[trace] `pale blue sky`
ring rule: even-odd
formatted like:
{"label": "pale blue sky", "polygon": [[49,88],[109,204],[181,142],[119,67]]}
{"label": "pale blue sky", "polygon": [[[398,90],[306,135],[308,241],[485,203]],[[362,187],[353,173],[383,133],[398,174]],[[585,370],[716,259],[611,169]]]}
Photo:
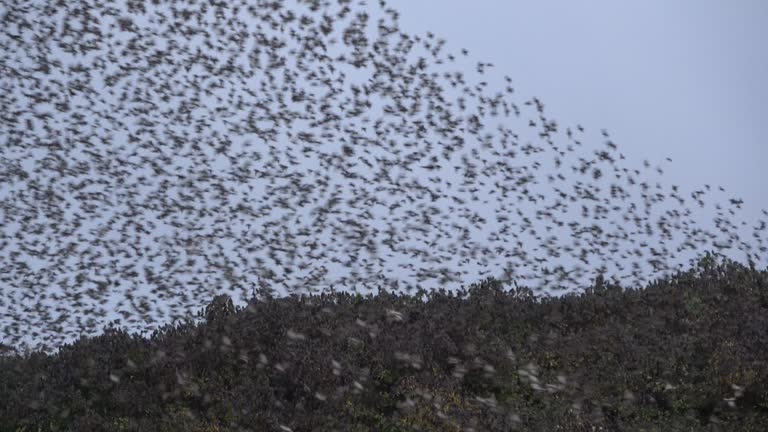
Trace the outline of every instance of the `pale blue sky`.
{"label": "pale blue sky", "polygon": [[467,48],[475,60],[493,63],[499,73],[510,75],[520,96],[539,96],[552,117],[567,124],[580,123],[591,130],[607,129],[629,160],[664,162],[666,181],[684,186],[721,185],[730,193],[745,199],[744,216],[757,215],[768,206],[768,174],[768,31],[768,2],[760,0],[645,0],[641,1],[501,0],[388,0],[388,4],[401,12],[400,27],[416,35],[428,30],[447,40],[446,49]]}
{"label": "pale blue sky", "polygon": [[[768,205],[763,168],[768,165],[768,51],[761,42],[768,39],[768,2],[662,1],[512,1],[396,0],[387,3],[400,12],[399,27],[413,36],[430,32],[446,40],[445,51],[453,53],[468,47],[470,56],[445,67],[465,72],[470,83],[486,80],[491,94],[505,88],[504,74],[513,80],[515,102],[521,104],[535,96],[545,103],[548,117],[564,127],[585,126],[584,154],[605,145],[599,130],[606,128],[626,159],[622,166],[641,169],[644,159],[664,168],[663,178],[643,177],[668,185],[679,184],[685,198],[705,184],[723,185],[728,193],[705,200],[723,203],[731,196],[746,200],[737,220],[746,220],[752,227]],[[217,250],[231,259],[244,238],[250,249],[236,269],[247,291],[270,262],[264,253],[280,242],[275,240],[299,230],[299,221],[314,229],[313,205],[305,205],[288,219],[277,219],[283,211],[273,202],[268,215],[252,220],[254,228],[235,218],[234,201],[255,208],[256,203],[241,200],[265,196],[290,202],[296,198],[292,188],[278,190],[256,176],[230,186],[230,208],[191,186],[203,181],[208,169],[226,177],[234,171],[270,170],[254,153],[267,153],[267,144],[283,157],[297,146],[284,134],[268,144],[232,126],[248,124],[248,110],[233,111],[225,87],[206,97],[193,117],[210,126],[196,132],[188,120],[134,111],[121,98],[121,91],[162,89],[139,79],[113,88],[105,84],[107,75],[129,67],[125,63],[145,61],[139,49],[128,58],[108,56],[113,49],[106,45],[84,57],[67,54],[53,44],[49,55],[65,63],[93,65],[99,53],[105,68],[94,68],[87,84],[94,89],[64,97],[79,112],[86,113],[87,124],[73,124],[69,117],[49,107],[51,132],[24,129],[26,122],[16,122],[23,145],[0,147],[0,155],[17,164],[39,182],[56,186],[72,205],[57,221],[39,220],[40,232],[23,228],[42,206],[32,198],[26,179],[0,185],[0,201],[11,209],[0,231],[10,242],[0,248],[0,258],[9,262],[13,252],[24,262],[6,276],[5,297],[41,303],[27,285],[44,286],[47,293],[56,293],[57,286],[88,287],[75,281],[75,266],[88,270],[94,280],[119,279],[100,318],[117,311],[116,301],[127,292],[139,293],[160,309],[165,305],[150,293],[156,283],[145,280],[145,270],[150,267],[173,292],[200,290],[193,302],[209,302],[209,291],[231,286],[219,269],[201,263]],[[417,259],[410,251],[400,251],[372,271],[411,283],[427,265],[462,274],[461,284],[470,284],[516,263],[497,252],[484,252],[489,260],[462,260],[454,243],[527,249],[556,265],[544,249],[533,251],[535,244],[522,236],[518,247],[509,234],[492,236],[493,221],[464,239],[456,230],[441,240],[406,230],[400,232],[416,249],[433,240],[430,251],[449,253],[451,260]],[[347,286],[374,274],[354,275],[363,262],[352,260],[343,224],[333,218],[312,238],[327,244],[294,246],[312,266],[273,285],[279,290],[305,283],[324,289],[345,277]],[[173,186],[150,197],[161,179],[141,157],[157,162],[159,145],[171,131],[205,147],[193,156],[174,154],[169,170],[187,172],[184,181],[166,175]],[[51,138],[63,139],[73,148],[64,154],[70,164],[94,163],[90,155],[99,151],[112,168],[62,178],[44,159],[51,150],[40,144]],[[474,213],[522,218],[515,212],[521,209],[533,219],[537,208],[511,200],[499,209],[495,185],[489,181],[476,195],[492,204],[468,203]],[[133,202],[166,205],[184,191],[186,203],[198,210],[210,210],[207,217],[193,217],[173,207],[173,226],[145,208],[137,215],[128,211]],[[345,199],[360,193],[338,171],[320,166],[317,155],[299,160],[310,186],[326,173]],[[89,198],[74,198],[69,188],[89,176],[102,182],[92,187],[106,196],[90,213],[79,209]],[[414,220],[405,207],[392,214],[375,205],[367,227],[385,228],[384,222],[398,221],[398,230]],[[170,44],[151,30],[163,26],[151,6],[148,16],[134,18],[142,42]],[[26,40],[46,25],[56,29],[66,18],[60,9],[55,17],[29,11],[37,27],[12,28],[25,36],[3,42]],[[34,50],[43,50],[42,44],[30,44],[28,49],[9,50],[8,68],[29,68],[37,62]],[[41,244],[58,250],[66,244],[78,244],[66,262],[34,257],[19,249],[36,250]],[[202,64],[172,72],[163,64],[163,79],[188,90],[191,74],[207,74]],[[243,166],[234,166],[222,156],[216,156],[210,143],[220,141],[217,132],[231,140]],[[210,53],[221,62],[232,56],[251,69],[249,51],[230,42],[222,44],[230,49]],[[531,108],[520,119],[504,118],[505,125],[520,133],[523,141],[538,139],[527,124]],[[255,69],[247,84],[229,83],[232,92],[250,103],[261,94],[247,95],[243,87],[257,88],[263,76]],[[35,72],[37,81],[51,85],[73,79],[70,70],[56,66],[48,76]],[[15,80],[9,85],[24,116],[31,118],[31,98]],[[202,40],[179,37],[175,56],[188,60]],[[368,82],[371,71],[340,64],[337,68],[348,73],[348,84]],[[134,276],[120,275],[105,250],[124,249],[119,265],[135,269]],[[464,178],[453,170],[456,160],[441,167],[440,179],[459,185]],[[323,154],[337,154],[346,134],[323,142]],[[127,138],[141,121],[155,128],[132,144]],[[469,211],[451,210],[457,226],[471,227]],[[133,168],[115,175],[115,154],[133,162]],[[478,61],[494,63],[495,67],[481,78],[473,72]],[[100,137],[102,144],[82,153],[83,136]],[[705,226],[713,216],[688,203]],[[518,158],[509,164],[535,166],[533,158]],[[125,41],[131,32],[117,32],[108,42]],[[435,174],[422,169],[412,174],[422,180]],[[446,191],[470,198],[468,191],[448,187]],[[398,200],[403,197],[379,192],[380,200]],[[565,245],[565,229],[550,233]],[[374,99],[372,117],[381,111],[382,101]],[[168,107],[157,97],[147,95],[159,108]],[[310,256],[310,252],[329,253],[322,261]],[[345,127],[363,130],[353,117]],[[112,21],[104,18],[99,24],[106,33]],[[445,215],[451,200],[437,204]],[[387,151],[377,147],[372,156],[386,156]],[[568,265],[575,259],[567,255],[560,264]],[[590,266],[600,266],[602,257],[595,257]],[[329,199],[317,189],[313,198]],[[135,229],[140,223],[151,228],[142,232]],[[296,123],[294,134],[308,126]],[[359,166],[361,176],[371,172],[364,166]],[[405,173],[392,168],[392,178]],[[243,26],[252,32],[256,21]],[[84,224],[73,221],[77,211]],[[366,7],[377,11],[373,0]]]}

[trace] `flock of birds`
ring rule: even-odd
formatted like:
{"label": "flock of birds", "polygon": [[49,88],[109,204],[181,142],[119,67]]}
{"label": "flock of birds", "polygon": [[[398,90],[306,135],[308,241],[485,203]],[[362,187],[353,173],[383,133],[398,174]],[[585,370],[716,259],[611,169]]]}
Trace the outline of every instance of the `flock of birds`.
{"label": "flock of birds", "polygon": [[730,222],[743,203],[735,197],[716,204],[713,230],[694,219],[716,189],[709,186],[689,194],[652,179],[663,170],[650,164],[631,169],[606,130],[596,136],[602,142],[590,150],[583,126],[565,127],[547,116],[541,100],[516,101],[510,77],[497,92],[488,84],[492,63],[472,63],[468,52],[444,53],[446,41],[431,34],[412,36],[398,29],[398,13],[381,0],[377,6],[351,0],[112,2],[86,0],[78,2],[35,1],[0,5],[3,27],[0,33],[0,106],[0,340],[15,345],[32,340],[39,349],[97,331],[110,320],[144,331],[187,316],[218,292],[250,293],[255,287],[314,292],[332,287],[393,289],[475,283],[486,275],[552,290],[576,286],[598,270],[617,275],[629,285],[681,267],[704,250],[741,251],[749,262],[761,263],[766,256],[765,219],[752,226]]}

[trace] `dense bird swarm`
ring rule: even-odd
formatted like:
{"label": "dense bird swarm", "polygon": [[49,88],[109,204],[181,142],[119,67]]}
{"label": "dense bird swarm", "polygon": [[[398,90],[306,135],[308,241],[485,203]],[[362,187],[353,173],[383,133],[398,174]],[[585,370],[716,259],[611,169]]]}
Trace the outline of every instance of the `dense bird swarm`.
{"label": "dense bird swarm", "polygon": [[246,295],[255,288],[314,292],[332,286],[399,289],[429,282],[444,288],[491,274],[503,281],[525,280],[550,290],[573,287],[598,270],[635,283],[675,269],[704,250],[739,251],[751,264],[765,261],[765,219],[753,226],[734,220],[743,202],[733,197],[717,203],[712,230],[693,218],[716,191],[708,186],[690,194],[656,180],[662,167],[628,168],[607,130],[596,136],[601,143],[590,149],[583,126],[565,127],[547,116],[541,100],[516,100],[510,77],[498,91],[488,84],[492,63],[471,63],[468,51],[444,52],[446,42],[431,34],[412,36],[398,29],[398,12],[384,4],[346,1],[114,1],[14,1],[1,6],[0,149],[0,308],[3,340],[16,346],[24,339],[53,346],[84,332],[92,334],[109,320],[145,330],[185,316],[222,290]]}

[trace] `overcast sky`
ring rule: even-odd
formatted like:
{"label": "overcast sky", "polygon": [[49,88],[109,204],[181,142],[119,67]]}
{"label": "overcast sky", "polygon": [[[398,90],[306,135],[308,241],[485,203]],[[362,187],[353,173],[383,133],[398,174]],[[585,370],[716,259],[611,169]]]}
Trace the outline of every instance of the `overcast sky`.
{"label": "overcast sky", "polygon": [[[728,194],[717,198],[737,197],[746,200],[739,218],[753,224],[768,207],[768,195],[761,190],[767,179],[761,168],[768,166],[768,83],[768,52],[761,42],[768,39],[768,2],[665,1],[622,2],[516,1],[393,0],[387,3],[400,12],[399,28],[414,36],[430,31],[446,41],[446,52],[469,48],[469,57],[449,66],[463,68],[471,82],[488,80],[490,94],[505,88],[504,75],[512,78],[518,104],[537,96],[545,104],[547,116],[565,127],[584,126],[587,131],[583,156],[590,157],[589,149],[605,147],[599,131],[606,128],[630,167],[641,168],[645,159],[665,169],[661,183],[680,185],[684,196],[706,184],[724,186]],[[270,237],[256,243],[255,233],[287,234],[300,228],[282,219],[265,228],[263,217],[251,226],[231,218],[224,224],[218,218],[234,212],[211,196],[199,194],[191,186],[204,183],[206,168],[227,176],[236,169],[266,168],[250,151],[265,149],[265,144],[228,125],[249,123],[244,109],[223,115],[233,107],[230,99],[208,96],[195,115],[206,127],[197,132],[189,121],[155,115],[166,107],[158,98],[153,112],[135,111],[104,83],[107,72],[130,68],[120,62],[141,58],[133,52],[128,59],[107,57],[106,69],[93,68],[87,83],[95,88],[92,100],[75,93],[71,102],[93,124],[72,126],[70,115],[52,111],[49,120],[55,134],[64,129],[73,151],[61,152],[72,163],[91,162],[89,154],[78,150],[80,136],[104,135],[102,146],[90,146],[92,152],[115,151],[102,157],[115,165],[115,153],[138,164],[124,173],[92,172],[111,202],[98,205],[96,213],[79,210],[81,204],[65,188],[79,177],[63,178],[42,162],[48,151],[42,144],[47,135],[39,128],[21,133],[27,146],[0,148],[0,153],[38,179],[62,189],[73,206],[57,222],[41,221],[48,231],[23,228],[41,204],[16,198],[31,195],[24,180],[0,186],[0,197],[19,212],[7,212],[11,221],[0,228],[10,241],[0,257],[10,263],[9,254],[21,246],[36,248],[38,244],[61,248],[73,240],[79,248],[64,262],[21,255],[24,266],[15,266],[9,277],[8,297],[18,297],[38,279],[81,286],[71,269],[77,264],[98,276],[118,279],[106,249],[123,248],[120,265],[137,268],[136,277],[120,275],[114,296],[138,290],[160,308],[143,276],[146,268],[154,268],[161,281],[211,288],[227,286],[221,271],[187,264],[168,265],[172,258],[207,258],[218,247],[227,258],[241,249],[238,241],[252,242],[238,274],[250,282],[263,265],[251,261],[279,242]],[[184,183],[172,176],[173,186],[150,198],[161,178],[132,150],[141,146],[142,156],[158,162],[155,146],[172,129],[186,140],[201,143],[210,156],[194,158],[176,154],[167,170],[189,172]],[[447,252],[455,262],[438,260],[442,267],[464,272],[462,283],[471,284],[492,273],[497,276],[503,260],[481,263],[462,260],[450,243],[467,241],[453,232],[441,242],[432,243],[430,252]],[[213,209],[209,216],[188,219],[179,210],[179,229],[145,208],[136,216],[128,208],[134,201],[166,205],[180,192],[191,194],[182,201],[196,209]],[[330,220],[325,231],[312,235],[322,244],[311,249],[350,260],[349,242]],[[230,200],[264,196],[293,200],[293,189],[279,190],[250,178],[248,184],[230,186]],[[488,182],[477,195],[493,205],[469,204],[477,214],[510,213],[523,207],[531,218],[537,208],[509,200],[510,207],[498,210],[494,183]],[[298,169],[315,168],[318,175],[304,177],[310,183],[326,172],[347,199],[363,190],[350,190],[350,182],[314,157],[301,161]],[[220,140],[212,131],[233,140],[242,168],[215,154],[208,144]],[[381,273],[405,279],[402,264],[420,264],[409,252],[388,260]],[[134,17],[142,42],[169,43],[153,35],[151,17]],[[472,239],[486,246],[516,247],[509,235],[488,241],[489,232],[473,232]],[[350,271],[348,262],[319,262],[332,282]],[[529,112],[520,119],[504,119],[526,141],[537,132],[527,126]],[[337,154],[349,130],[363,130],[352,122],[342,135],[321,144],[328,154]],[[15,50],[8,66],[33,65],[37,60],[30,51]],[[436,205],[460,225],[468,226],[468,213],[453,210],[448,201]],[[221,61],[235,55],[246,65],[249,51],[232,44],[232,51],[210,52]],[[232,84],[232,93],[251,101],[242,88],[255,88],[264,75],[255,70],[248,85]],[[73,80],[71,71],[57,66],[50,75],[37,77],[44,82]],[[459,185],[464,178],[446,161],[438,178]],[[55,47],[50,55],[62,61],[96,65],[95,56],[73,59]],[[351,65],[337,65],[349,73],[349,81],[368,82],[370,69],[351,70]],[[29,17],[54,28],[67,19],[31,12]],[[386,210],[370,208],[377,220],[365,220],[367,227],[385,228]],[[163,90],[136,77],[123,90]],[[175,84],[190,82],[183,69],[160,77]],[[127,139],[141,121],[153,127],[134,143]],[[493,72],[472,78],[477,61],[494,63]],[[283,135],[272,144],[281,155],[295,149]],[[295,221],[313,222],[312,205],[295,212]],[[23,86],[11,83],[18,101],[30,101]],[[282,284],[311,280],[302,272],[297,272]],[[406,225],[414,220],[403,208],[394,214]],[[177,48],[202,44],[180,36]],[[412,175],[423,180],[435,174],[418,169]],[[403,235],[416,244],[420,235],[406,229]],[[174,50],[177,60],[190,57],[191,51]],[[113,41],[134,35],[124,30],[111,37]],[[72,214],[79,211],[84,223],[75,227]],[[399,200],[404,197],[381,192],[378,198]],[[276,221],[281,209],[272,206],[268,216]],[[191,74],[206,74],[202,64],[195,64]],[[507,162],[537,167],[527,158]],[[17,102],[25,116],[32,117],[25,102]],[[150,231],[136,231],[135,226],[152,223]],[[99,24],[106,30],[112,21],[103,18]],[[35,294],[26,298],[32,304],[40,303]],[[382,102],[374,100],[374,117]],[[135,253],[124,246],[132,241]],[[526,250],[536,245],[524,240]],[[387,153],[378,147],[372,155]],[[423,141],[439,142],[433,135]],[[184,231],[194,225],[196,234]],[[224,88],[215,96],[227,96]],[[187,98],[183,91],[173,97]],[[209,298],[196,298],[202,305]],[[368,168],[358,166],[364,176]]]}
{"label": "overcast sky", "polygon": [[768,173],[768,48],[768,2],[760,0],[645,0],[641,1],[501,0],[388,0],[388,4],[401,12],[401,28],[416,35],[428,30],[447,40],[446,48],[466,47],[478,61],[492,62],[499,72],[511,76],[520,95],[540,97],[552,117],[569,124],[578,122],[591,129],[607,128],[628,159],[664,162],[666,181],[684,186],[721,185],[729,192],[745,199],[744,216],[756,215],[768,206]]}

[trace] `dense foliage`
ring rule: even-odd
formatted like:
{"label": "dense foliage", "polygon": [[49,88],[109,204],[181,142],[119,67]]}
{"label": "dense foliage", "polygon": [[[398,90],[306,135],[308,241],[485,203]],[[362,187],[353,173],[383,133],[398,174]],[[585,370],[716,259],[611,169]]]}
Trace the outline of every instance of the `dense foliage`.
{"label": "dense foliage", "polygon": [[558,297],[538,297],[525,287],[507,290],[492,278],[455,293],[419,291],[414,296],[383,291],[375,295],[339,293],[277,298],[259,292],[246,307],[233,307],[225,298],[217,298],[206,312],[205,321],[165,327],[147,339],[111,327],[99,337],[78,340],[53,355],[38,353],[0,357],[0,431],[231,431],[319,431],[342,430],[356,431],[659,430],[768,430],[768,271],[707,257],[694,268],[639,289],[625,289],[600,277],[586,292]]}

